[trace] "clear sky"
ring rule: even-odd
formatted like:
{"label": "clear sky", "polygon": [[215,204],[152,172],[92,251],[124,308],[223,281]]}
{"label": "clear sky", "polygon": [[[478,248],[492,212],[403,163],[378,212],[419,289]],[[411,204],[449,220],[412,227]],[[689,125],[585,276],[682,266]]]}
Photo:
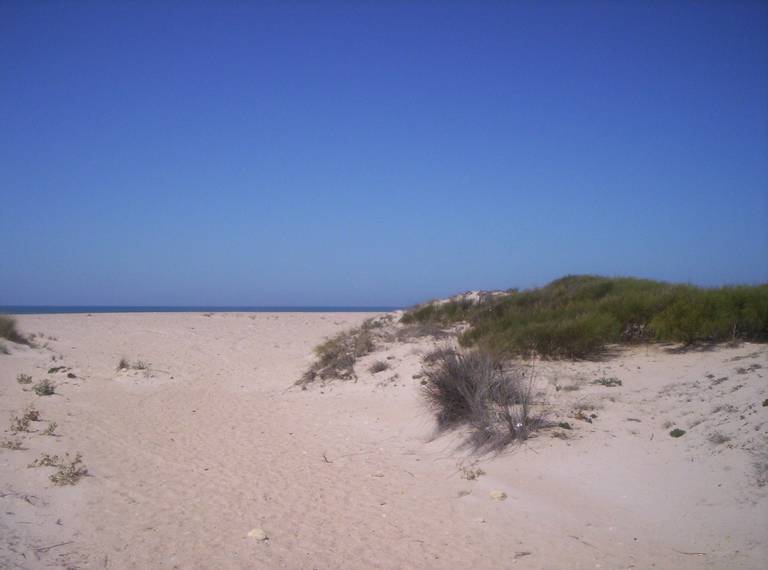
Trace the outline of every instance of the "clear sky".
{"label": "clear sky", "polygon": [[739,1],[501,2],[0,2],[0,213],[4,248],[0,260],[0,304],[283,305],[402,305],[466,290],[534,286],[571,272],[629,275],[709,285],[768,281],[768,3]]}

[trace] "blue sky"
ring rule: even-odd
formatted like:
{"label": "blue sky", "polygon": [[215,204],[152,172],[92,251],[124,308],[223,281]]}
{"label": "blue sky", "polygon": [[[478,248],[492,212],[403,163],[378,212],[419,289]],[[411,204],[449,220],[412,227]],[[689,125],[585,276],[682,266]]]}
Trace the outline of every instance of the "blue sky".
{"label": "blue sky", "polygon": [[698,2],[92,2],[0,2],[0,209],[5,243],[0,261],[0,304],[283,305],[401,305],[465,290],[535,286],[568,273],[631,275],[711,285],[768,281],[768,2]]}

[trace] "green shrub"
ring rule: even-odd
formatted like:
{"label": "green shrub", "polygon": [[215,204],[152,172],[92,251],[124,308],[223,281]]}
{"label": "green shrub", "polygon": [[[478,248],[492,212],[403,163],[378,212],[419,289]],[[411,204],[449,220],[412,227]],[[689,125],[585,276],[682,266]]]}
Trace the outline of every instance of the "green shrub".
{"label": "green shrub", "polygon": [[768,341],[768,285],[727,287],[708,289],[641,279],[592,276],[567,276],[540,288],[485,297],[481,302],[458,301],[422,305],[404,313],[402,323],[436,323],[444,326],[463,321],[471,326],[458,339],[463,346],[481,346],[500,356],[518,356],[532,353],[551,358],[582,358],[597,354],[610,344],[632,342],[664,341],[686,343],[738,340]]}

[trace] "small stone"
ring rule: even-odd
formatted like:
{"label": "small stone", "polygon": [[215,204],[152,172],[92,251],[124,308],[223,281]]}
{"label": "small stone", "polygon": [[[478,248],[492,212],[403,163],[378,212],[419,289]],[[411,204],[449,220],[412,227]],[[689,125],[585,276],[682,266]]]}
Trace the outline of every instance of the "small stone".
{"label": "small stone", "polygon": [[507,494],[505,492],[496,490],[498,491],[493,491],[490,493],[490,497],[495,500],[498,501],[502,501],[506,499],[507,498]]}
{"label": "small stone", "polygon": [[256,540],[260,541],[264,541],[269,538],[267,534],[263,529],[259,528],[254,528],[249,532],[247,536]]}

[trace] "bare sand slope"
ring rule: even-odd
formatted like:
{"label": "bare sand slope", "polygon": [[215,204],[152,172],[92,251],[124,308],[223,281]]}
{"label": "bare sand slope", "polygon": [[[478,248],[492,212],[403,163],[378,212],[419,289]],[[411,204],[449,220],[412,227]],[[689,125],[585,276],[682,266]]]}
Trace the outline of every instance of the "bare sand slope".
{"label": "bare sand slope", "polygon": [[[458,450],[459,434],[432,439],[432,421],[418,397],[419,356],[433,344],[429,340],[385,346],[359,363],[360,381],[301,389],[290,387],[311,360],[311,348],[325,337],[362,321],[366,314],[260,314],[151,314],[28,316],[18,319],[24,333],[43,333],[49,348],[16,348],[0,358],[0,429],[32,401],[45,419],[58,422],[57,438],[39,434],[46,424],[33,421],[35,433],[21,434],[24,450],[0,450],[0,566],[11,568],[470,568],[761,568],[768,554],[768,486],[759,486],[759,461],[768,429],[768,361],[766,347],[759,344],[674,355],[656,347],[628,350],[605,362],[539,363],[536,374],[552,402],[552,417],[571,423],[573,430],[551,430],[499,457],[478,459]],[[25,467],[43,452],[60,454],[80,451],[91,474],[72,487],[56,487],[47,479],[54,469]],[[58,394],[40,398],[15,380],[18,373],[55,379]],[[115,371],[119,359],[149,363],[149,370]],[[384,360],[392,367],[376,374],[364,372],[373,360]],[[486,473],[475,480],[463,479],[461,468],[482,468]],[[623,385],[610,387],[591,382],[614,376]],[[267,541],[247,536],[256,527],[267,532]],[[667,434],[675,426],[688,432],[677,440]],[[71,369],[48,374],[48,368],[61,365]],[[499,502],[490,496],[498,490],[508,496]]]}

